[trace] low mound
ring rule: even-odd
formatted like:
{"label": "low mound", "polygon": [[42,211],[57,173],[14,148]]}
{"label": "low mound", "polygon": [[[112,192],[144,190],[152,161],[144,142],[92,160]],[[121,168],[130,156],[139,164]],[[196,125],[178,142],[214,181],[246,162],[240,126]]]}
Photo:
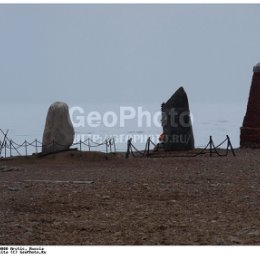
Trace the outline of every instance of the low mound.
{"label": "low mound", "polygon": [[53,162],[68,163],[80,161],[102,161],[109,160],[115,158],[123,158],[123,154],[117,153],[118,154],[107,153],[95,151],[87,151],[81,152],[77,150],[68,150],[66,151],[58,152],[45,155],[38,154],[34,154],[30,156],[17,156],[6,158],[2,158],[2,161],[12,161],[12,163],[32,163],[32,164],[41,162],[46,163]]}

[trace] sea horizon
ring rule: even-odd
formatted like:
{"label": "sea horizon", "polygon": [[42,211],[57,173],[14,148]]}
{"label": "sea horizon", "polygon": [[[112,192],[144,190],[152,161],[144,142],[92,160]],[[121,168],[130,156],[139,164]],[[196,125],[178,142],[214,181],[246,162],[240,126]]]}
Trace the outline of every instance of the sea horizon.
{"label": "sea horizon", "polygon": [[[75,131],[75,137],[74,142],[83,141],[88,138],[92,139],[96,142],[102,142],[105,138],[112,137],[116,137],[116,145],[117,151],[126,151],[127,147],[127,139],[132,137],[134,143],[138,149],[144,149],[146,141],[149,135],[155,143],[157,139],[162,132],[162,126],[161,128],[158,116],[156,124],[152,122],[147,124],[146,117],[140,118],[138,126],[138,109],[144,112],[149,112],[152,118],[155,113],[160,114],[160,103],[152,102],[136,102],[122,103],[101,102],[84,104],[81,102],[68,102],[70,110],[70,115]],[[234,148],[238,148],[240,140],[240,128],[242,125],[244,115],[246,111],[246,105],[239,103],[211,102],[213,103],[190,103],[190,111],[193,123],[193,131],[196,148],[201,148],[206,146],[209,140],[209,136],[212,136],[216,145],[225,139],[228,134]],[[51,105],[46,102],[36,103],[9,102],[1,104],[1,128],[5,133],[8,129],[8,138],[21,145],[26,139],[29,143],[36,139],[41,143],[48,107]],[[134,119],[125,120],[124,126],[120,125],[120,108],[131,109],[137,114]],[[88,124],[88,115],[92,112],[96,112],[100,114],[101,121],[99,125],[94,127]],[[112,126],[111,122],[108,128],[104,123],[104,117],[105,113],[114,113],[117,120]],[[104,151],[107,149],[103,146],[91,150]]]}

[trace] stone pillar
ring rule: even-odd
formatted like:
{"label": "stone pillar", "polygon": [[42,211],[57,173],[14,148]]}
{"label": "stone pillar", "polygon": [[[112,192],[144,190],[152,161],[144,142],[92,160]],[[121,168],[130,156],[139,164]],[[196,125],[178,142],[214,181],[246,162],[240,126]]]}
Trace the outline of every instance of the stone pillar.
{"label": "stone pillar", "polygon": [[73,142],[74,136],[74,129],[70,118],[68,105],[63,102],[54,102],[49,108],[46,120],[43,136],[43,141],[42,154],[47,154],[55,152],[63,151],[69,149]]}
{"label": "stone pillar", "polygon": [[242,128],[241,126],[240,143],[241,148],[260,148],[260,63],[258,63],[253,69],[253,74],[250,92],[248,102],[246,114],[244,118]]}
{"label": "stone pillar", "polygon": [[188,100],[187,95],[183,87],[180,87],[167,102],[162,104],[162,122],[163,132],[165,136],[165,139],[163,143],[163,147],[165,151],[186,150],[194,149],[194,139],[191,120]]}

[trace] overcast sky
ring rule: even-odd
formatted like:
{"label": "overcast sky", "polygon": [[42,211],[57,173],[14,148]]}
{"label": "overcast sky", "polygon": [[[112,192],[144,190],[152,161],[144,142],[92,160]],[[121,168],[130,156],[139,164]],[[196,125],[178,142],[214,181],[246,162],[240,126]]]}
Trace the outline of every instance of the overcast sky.
{"label": "overcast sky", "polygon": [[170,96],[180,86],[184,86],[191,102],[240,102],[244,104],[247,100],[254,65],[260,61],[260,5],[117,5],[0,5],[0,70],[1,102],[51,102],[58,100],[75,103],[80,102],[156,102],[160,103]]}

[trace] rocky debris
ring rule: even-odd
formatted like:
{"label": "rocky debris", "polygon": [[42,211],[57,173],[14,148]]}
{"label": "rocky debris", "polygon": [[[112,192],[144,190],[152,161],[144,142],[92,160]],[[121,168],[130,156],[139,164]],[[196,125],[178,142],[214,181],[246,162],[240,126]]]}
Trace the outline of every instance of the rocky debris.
{"label": "rocky debris", "polygon": [[92,184],[95,182],[93,181],[71,181],[67,180],[69,181],[61,180],[23,180],[26,182],[46,183],[59,184]]}
{"label": "rocky debris", "polygon": [[92,184],[95,182],[93,181],[74,181],[71,183],[76,184]]}
{"label": "rocky debris", "polygon": [[229,239],[232,244],[240,244],[241,242],[242,241],[238,238],[240,237],[234,236],[229,236]]}
{"label": "rocky debris", "polygon": [[252,230],[254,231],[250,231],[248,234],[248,235],[253,236],[255,236],[260,237],[260,230]]}
{"label": "rocky debris", "polygon": [[60,151],[64,151],[68,149],[72,145],[74,138],[74,129],[70,118],[68,105],[63,102],[54,102],[49,108],[46,120],[43,136],[43,141],[42,154],[47,154]]}
{"label": "rocky debris", "polygon": [[8,191],[18,191],[19,189],[15,187],[8,187]]}
{"label": "rocky debris", "polygon": [[187,95],[183,87],[180,87],[172,96],[167,102],[162,104],[162,122],[163,132],[165,135],[165,139],[163,143],[163,147],[165,151],[184,150],[189,150],[194,149],[194,139],[191,119],[188,100]]}
{"label": "rocky debris", "polygon": [[101,198],[105,200],[111,199],[110,198],[110,196],[108,195],[103,195]]}
{"label": "rocky debris", "polygon": [[21,171],[22,169],[23,168],[15,167],[1,166],[0,167],[0,172],[6,172],[17,171]]}

